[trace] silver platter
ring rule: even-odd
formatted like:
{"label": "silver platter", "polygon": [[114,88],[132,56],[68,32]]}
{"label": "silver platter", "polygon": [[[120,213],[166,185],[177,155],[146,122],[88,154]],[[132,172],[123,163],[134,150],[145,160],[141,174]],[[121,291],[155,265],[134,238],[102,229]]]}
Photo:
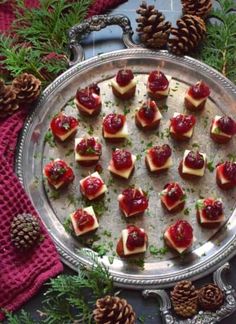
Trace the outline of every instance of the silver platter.
{"label": "silver platter", "polygon": [[[107,253],[101,260],[108,266],[117,286],[139,289],[154,287],[165,287],[170,286],[183,279],[197,279],[214,270],[233,256],[236,250],[235,232],[236,228],[235,190],[224,192],[217,187],[215,181],[215,170],[212,174],[208,169],[202,179],[194,182],[184,181],[178,175],[178,164],[182,157],[184,150],[198,146],[215,165],[222,160],[227,160],[228,155],[236,152],[236,143],[235,139],[229,144],[220,146],[213,143],[209,136],[210,121],[217,114],[227,114],[235,117],[236,87],[219,73],[207,66],[189,57],[176,57],[164,51],[154,52],[143,49],[129,49],[101,55],[76,65],[57,78],[43,93],[35,109],[26,121],[18,147],[16,162],[16,172],[26,191],[52,237],[64,262],[72,268],[76,270],[80,264],[89,265],[91,261],[81,253],[85,246],[65,230],[63,223],[70,213],[81,205],[79,186],[79,180],[93,170],[79,167],[75,164],[73,154],[67,153],[73,150],[73,141],[51,148],[44,140],[52,116],[62,109],[76,116],[78,113],[73,104],[72,100],[78,87],[83,87],[93,82],[100,84],[103,101],[102,114],[93,120],[79,117],[81,121],[77,137],[92,129],[94,136],[99,136],[103,144],[103,154],[101,162],[103,169],[102,177],[109,186],[109,191],[104,201],[108,209],[99,218],[100,226],[98,230],[99,238],[95,243],[107,247]],[[143,270],[137,264],[137,258],[132,261],[114,257],[115,246],[121,230],[126,227],[127,222],[146,228],[149,238],[149,244],[159,249],[164,246],[162,237],[165,228],[179,218],[188,220],[193,226],[196,239],[191,250],[182,257],[170,252],[154,255],[148,251],[145,256]],[[102,115],[112,111],[122,112],[125,108],[130,129],[130,136],[127,148],[139,156],[134,174],[128,182],[113,180],[106,169],[111,153],[112,145],[106,144],[101,134],[101,125]],[[168,111],[162,110],[163,117],[159,132],[144,133],[136,128],[134,121],[135,110],[145,98],[145,81],[149,72],[158,66],[172,78],[170,94],[166,102],[160,102],[160,106],[168,105]],[[207,82],[212,90],[204,112],[197,115],[197,125],[192,139],[187,143],[179,144],[170,139],[167,132],[169,119],[175,111],[184,112],[183,97],[188,86],[202,79]],[[43,181],[42,168],[50,159],[58,157],[62,158],[72,165],[76,176],[74,183],[66,190],[61,193],[59,199],[54,199],[51,190]],[[150,202],[149,212],[142,217],[137,217],[127,221],[118,210],[117,195],[122,189],[132,183],[149,192]],[[225,206],[226,222],[219,230],[203,230],[196,221],[195,202],[200,196],[207,197],[211,195],[221,197]],[[147,172],[144,162],[145,149],[151,144],[168,143],[173,147],[174,165],[167,174],[156,177]],[[114,99],[109,85],[117,70],[125,66],[132,68],[139,81],[135,99],[125,105]],[[179,181],[187,191],[186,211],[173,216],[168,216],[161,207],[158,194],[166,183],[174,180]]]}

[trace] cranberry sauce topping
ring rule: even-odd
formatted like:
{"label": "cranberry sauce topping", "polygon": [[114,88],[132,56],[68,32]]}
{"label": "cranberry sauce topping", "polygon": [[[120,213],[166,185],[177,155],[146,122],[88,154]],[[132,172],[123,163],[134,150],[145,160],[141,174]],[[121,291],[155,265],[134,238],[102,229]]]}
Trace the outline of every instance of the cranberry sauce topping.
{"label": "cranberry sauce topping", "polygon": [[200,99],[208,97],[210,94],[210,90],[207,84],[202,81],[200,81],[195,84],[196,85],[191,86],[188,92],[189,95],[195,99]]}
{"label": "cranberry sauce topping", "polygon": [[153,163],[156,167],[162,167],[167,161],[170,156],[171,156],[172,152],[172,151],[169,145],[167,144],[165,144],[161,146],[155,146],[149,150],[149,152],[151,159]]}
{"label": "cranberry sauce topping", "polygon": [[75,118],[71,116],[67,116],[62,113],[60,113],[54,117],[51,121],[50,126],[53,133],[53,134],[60,135],[64,135],[71,130],[77,127],[78,125],[78,120]]}
{"label": "cranberry sauce topping", "polygon": [[131,251],[132,251],[136,248],[145,246],[144,245],[146,240],[146,233],[136,226],[132,225],[128,225],[130,226],[127,226],[128,232],[128,236],[126,244],[127,248]]}
{"label": "cranberry sauce topping", "polygon": [[221,131],[229,135],[233,136],[236,132],[236,123],[231,117],[227,116],[223,116],[217,121],[217,125]]}
{"label": "cranberry sauce topping", "polygon": [[168,88],[169,84],[169,82],[164,73],[157,70],[158,71],[152,71],[149,75],[148,79],[148,83],[149,89],[153,92],[160,91],[164,91]]}
{"label": "cranberry sauce topping", "polygon": [[163,188],[166,190],[165,197],[167,204],[170,206],[174,205],[176,202],[184,200],[184,193],[182,189],[178,183],[169,183]]}
{"label": "cranberry sauce topping", "polygon": [[93,226],[95,221],[94,220],[93,216],[88,213],[82,209],[78,209],[73,216],[76,221],[76,223],[80,231],[82,231],[86,228],[89,228]]}
{"label": "cranberry sauce topping", "polygon": [[86,155],[93,156],[95,155],[100,156],[102,152],[102,147],[100,143],[98,143],[94,137],[90,137],[92,138],[84,138],[77,144],[76,148],[76,152],[80,154],[81,155]]}
{"label": "cranberry sauce topping", "polygon": [[143,104],[141,108],[139,109],[138,113],[139,117],[145,121],[145,122],[150,123],[154,120],[155,117],[157,112],[157,107],[155,101],[148,101],[148,102]]}
{"label": "cranberry sauce topping", "polygon": [[106,132],[112,134],[114,134],[121,130],[124,125],[126,119],[124,115],[112,113],[106,116],[103,121],[103,126]]}
{"label": "cranberry sauce topping", "polygon": [[195,151],[190,151],[186,157],[184,161],[184,162],[186,166],[192,169],[201,169],[203,168],[205,163],[203,155],[198,151],[194,152]]}
{"label": "cranberry sauce topping", "polygon": [[171,125],[175,133],[183,134],[188,132],[188,131],[192,129],[196,122],[196,118],[192,115],[188,115],[178,114],[178,115],[172,118],[171,121]]}
{"label": "cranberry sauce topping", "polygon": [[191,226],[187,221],[183,220],[178,220],[176,223],[171,226],[170,225],[169,232],[170,236],[175,245],[180,248],[183,247],[187,247],[191,245],[193,238],[193,230]]}
{"label": "cranberry sauce topping", "polygon": [[76,95],[76,99],[84,106],[88,109],[93,109],[97,108],[100,104],[101,101],[100,100],[99,93],[100,95],[100,89],[96,84],[92,84],[84,89],[78,90],[77,91]]}
{"label": "cranberry sauce topping", "polygon": [[124,190],[123,189],[122,196],[123,194],[122,203],[122,207],[126,210],[128,214],[134,212],[143,211],[148,208],[148,199],[146,195],[140,190],[135,188],[128,188]]}
{"label": "cranberry sauce topping", "polygon": [[215,200],[210,198],[208,199],[204,199],[204,206],[202,210],[203,216],[208,219],[211,220],[215,220],[220,217],[223,213],[223,205],[221,201],[219,200]]}
{"label": "cranberry sauce topping", "polygon": [[236,184],[236,163],[234,162],[230,162],[228,161],[224,163],[223,172],[223,176],[224,174],[225,178],[232,182]]}
{"label": "cranberry sauce topping", "polygon": [[60,160],[56,161],[52,161],[48,163],[45,167],[45,174],[48,179],[53,183],[56,184],[62,182],[69,182],[73,180],[74,176],[73,171],[64,161]]}
{"label": "cranberry sauce topping", "polygon": [[127,169],[131,167],[133,162],[132,161],[132,156],[130,152],[126,150],[120,149],[116,149],[116,150],[112,152],[112,159],[115,169],[120,170]]}
{"label": "cranberry sauce topping", "polygon": [[116,82],[117,82],[119,86],[123,87],[128,85],[134,77],[132,70],[128,69],[122,69],[117,72],[116,78]]}
{"label": "cranberry sauce topping", "polygon": [[103,185],[103,181],[99,178],[92,176],[88,176],[84,181],[82,185],[85,193],[85,195],[90,195],[88,196],[94,195],[101,189]]}

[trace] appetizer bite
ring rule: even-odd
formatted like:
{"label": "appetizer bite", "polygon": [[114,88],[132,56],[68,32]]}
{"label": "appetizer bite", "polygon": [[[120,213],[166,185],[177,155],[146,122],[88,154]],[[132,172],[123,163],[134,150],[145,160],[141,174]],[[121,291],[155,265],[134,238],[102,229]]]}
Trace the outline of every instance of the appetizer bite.
{"label": "appetizer bite", "polygon": [[145,158],[145,162],[147,167],[150,172],[154,172],[158,174],[167,170],[171,167],[173,163],[171,157],[172,151],[169,145],[165,144],[161,146],[155,146],[147,150]]}
{"label": "appetizer bite", "polygon": [[194,85],[189,88],[185,95],[185,107],[190,110],[193,111],[199,111],[204,110],[207,99],[208,98],[210,94],[210,90],[207,84],[202,81],[199,81]]}
{"label": "appetizer bite", "polygon": [[179,113],[176,112],[170,121],[170,129],[169,127],[171,137],[176,140],[185,141],[183,140],[188,140],[192,137],[194,129],[194,127],[196,123],[196,118],[192,115],[187,115]]}
{"label": "appetizer bite", "polygon": [[47,179],[48,183],[55,189],[57,190],[61,188],[66,186],[74,180],[74,174],[72,168],[68,166],[66,162],[60,159],[55,159],[44,166],[44,170],[43,171],[44,175]]}
{"label": "appetizer bite", "polygon": [[102,196],[107,190],[107,188],[105,184],[100,176],[98,172],[95,172],[90,175],[80,180],[80,190],[83,196],[84,196],[89,200],[93,200],[97,198]]}
{"label": "appetizer bite", "polygon": [[137,189],[138,188],[128,188],[124,190],[123,190],[121,194],[118,197],[119,207],[126,217],[129,217],[141,214],[148,208],[148,199],[147,194],[143,192],[141,188]]}
{"label": "appetizer bite", "polygon": [[92,206],[91,206],[84,208],[80,208],[70,215],[73,228],[76,235],[77,236],[79,236],[89,232],[93,231],[99,227],[99,225],[95,214]]}
{"label": "appetizer bite", "polygon": [[187,221],[183,220],[178,220],[175,224],[171,225],[165,232],[164,234],[164,238],[167,245],[171,248],[175,250],[180,254],[181,254],[191,247],[192,244],[194,239],[193,234],[193,229],[192,227]]}
{"label": "appetizer bite", "polygon": [[170,76],[167,76],[162,72],[158,70],[151,71],[148,77],[147,88],[148,95],[154,99],[162,99],[168,96],[170,88],[170,85],[169,85],[171,78]]}
{"label": "appetizer bite", "polygon": [[68,116],[62,112],[61,112],[54,116],[50,123],[50,126],[53,136],[57,139],[62,142],[73,137],[76,133],[78,128],[79,123],[77,119],[71,116]]}
{"label": "appetizer bite", "polygon": [[87,87],[83,89],[78,89],[76,93],[75,102],[76,105],[79,111],[82,115],[89,116],[94,116],[99,114],[100,113],[102,104],[101,105],[100,89],[98,85],[96,84],[92,84]]}
{"label": "appetizer bite", "polygon": [[226,161],[227,162],[220,163],[216,168],[216,181],[219,187],[224,190],[232,189],[232,188],[236,187],[236,162],[232,162]]}
{"label": "appetizer bite", "polygon": [[90,166],[96,164],[99,160],[102,153],[102,146],[97,137],[86,137],[82,138],[76,138],[75,141],[75,159],[80,165],[85,166]]}
{"label": "appetizer bite", "polygon": [[106,115],[103,120],[103,135],[105,139],[115,142],[118,141],[123,140],[128,137],[128,128],[126,119],[125,115],[124,115],[112,113],[107,115]]}
{"label": "appetizer bite", "polygon": [[225,217],[223,211],[223,204],[221,199],[207,198],[203,199],[199,199],[196,204],[197,215],[197,219],[200,225],[207,228],[214,228],[220,225],[225,219]]}
{"label": "appetizer bite", "polygon": [[120,149],[116,148],[112,153],[112,158],[109,163],[108,170],[113,174],[119,177],[127,179],[129,178],[131,174],[135,167],[136,157],[136,156],[132,154],[128,151],[124,149]]}
{"label": "appetizer bite", "polygon": [[111,81],[112,90],[114,95],[118,98],[123,100],[127,100],[132,98],[135,94],[136,87],[136,83],[137,83],[134,77],[133,73],[131,69],[126,69],[126,68],[118,71],[115,78]]}
{"label": "appetizer bite", "polygon": [[159,126],[162,116],[159,110],[155,101],[149,100],[147,102],[143,103],[143,104],[140,109],[136,112],[135,117],[135,122],[138,127],[143,129],[144,130],[150,130]]}
{"label": "appetizer bite", "polygon": [[179,168],[179,173],[182,178],[187,179],[191,179],[198,178],[204,176],[206,165],[206,154],[204,153],[200,153],[199,151],[195,151],[185,150],[183,159],[180,163]]}
{"label": "appetizer bite", "polygon": [[174,182],[172,183],[168,183],[161,192],[160,195],[161,202],[163,207],[170,213],[174,213],[179,212],[184,209],[185,201],[185,193],[184,191],[178,183]]}
{"label": "appetizer bite", "polygon": [[228,143],[236,133],[236,121],[234,121],[231,117],[227,116],[215,116],[214,120],[212,122],[210,133],[212,139],[216,142],[220,144]]}
{"label": "appetizer bite", "polygon": [[122,230],[121,237],[118,242],[116,249],[117,254],[121,257],[125,257],[136,254],[143,253],[146,251],[148,238],[146,233],[145,233],[144,229],[138,227],[134,225],[129,225],[128,224],[127,229]]}

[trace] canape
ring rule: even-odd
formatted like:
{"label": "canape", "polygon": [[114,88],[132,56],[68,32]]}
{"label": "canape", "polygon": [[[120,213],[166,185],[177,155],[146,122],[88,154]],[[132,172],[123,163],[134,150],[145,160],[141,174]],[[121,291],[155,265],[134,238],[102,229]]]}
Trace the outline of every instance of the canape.
{"label": "canape", "polygon": [[82,115],[89,116],[94,116],[99,114],[100,113],[102,104],[101,105],[100,89],[98,85],[96,84],[92,84],[87,87],[83,89],[78,89],[76,93],[75,102],[76,105],[79,111]]}
{"label": "canape", "polygon": [[177,222],[172,225],[168,227],[164,234],[164,238],[167,245],[171,248],[175,250],[180,254],[181,254],[191,247],[192,244],[194,239],[193,234],[193,229],[192,227],[187,221],[183,220],[178,220]]}
{"label": "canape", "polygon": [[131,69],[122,69],[117,72],[116,76],[111,82],[112,90],[114,95],[118,98],[123,100],[127,100],[132,98],[135,94],[136,87],[136,83],[137,83],[134,77],[133,73]]}
{"label": "canape", "polygon": [[47,179],[48,183],[55,189],[57,190],[61,188],[66,186],[74,180],[74,174],[72,168],[68,166],[66,162],[60,159],[55,159],[44,166],[44,170],[43,171],[44,175]]}
{"label": "canape", "polygon": [[196,118],[192,115],[187,115],[175,112],[173,116],[170,121],[170,129],[169,127],[171,137],[175,139],[176,140],[188,140],[192,137],[196,120]]}
{"label": "canape", "polygon": [[78,128],[79,123],[77,119],[75,117],[69,116],[65,114],[61,112],[54,116],[50,123],[50,126],[53,136],[57,139],[62,142],[73,137],[76,133]]}
{"label": "canape", "polygon": [[148,95],[154,99],[162,99],[167,97],[169,93],[170,87],[171,76],[167,76],[162,72],[158,70],[155,70],[151,72],[150,73],[148,77],[147,88]]}
{"label": "canape", "polygon": [[123,178],[128,179],[135,168],[136,156],[132,154],[128,151],[124,149],[115,149],[112,153],[112,158],[109,163],[108,170],[113,174],[119,177]]}
{"label": "canape", "polygon": [[79,236],[89,232],[93,231],[99,227],[99,225],[94,211],[92,206],[91,206],[84,208],[80,208],[70,215],[73,228],[76,235],[77,236]]}
{"label": "canape", "polygon": [[207,228],[214,228],[219,226],[225,219],[224,213],[223,210],[223,204],[221,199],[216,199],[209,197],[211,198],[199,199],[196,204],[197,215],[197,219],[200,225]]}
{"label": "canape", "polygon": [[179,212],[184,209],[185,201],[185,193],[184,191],[178,183],[174,182],[172,183],[168,183],[161,192],[160,194],[160,198],[162,203],[162,206],[170,213],[174,213]]}
{"label": "canape", "polygon": [[165,144],[161,146],[155,146],[147,150],[145,158],[145,162],[147,167],[150,172],[160,173],[169,169],[172,165],[173,164],[171,156],[172,152],[171,147],[167,144]]}
{"label": "canape", "polygon": [[141,190],[143,189],[132,188],[128,188],[124,190],[123,190],[121,194],[118,197],[119,207],[126,217],[129,217],[141,214],[148,208],[148,198],[146,194]]}
{"label": "canape", "polygon": [[147,102],[143,103],[143,104],[140,109],[136,112],[135,117],[135,122],[138,127],[143,129],[144,130],[150,130],[155,128],[159,126],[162,116],[159,110],[155,101],[148,100]]}
{"label": "canape", "polygon": [[236,162],[232,162],[226,161],[227,162],[220,163],[216,168],[216,181],[219,187],[224,190],[232,189],[232,188],[236,187]]}
{"label": "canape", "polygon": [[215,116],[214,120],[212,122],[210,133],[212,139],[216,142],[221,144],[228,143],[236,133],[236,123],[231,117],[227,116]]}
{"label": "canape", "polygon": [[121,257],[126,257],[132,255],[141,253],[145,253],[147,248],[147,243],[148,239],[147,235],[144,230],[144,229],[138,227],[134,225],[129,225],[128,224],[127,229],[122,230],[121,237],[118,242],[117,245],[116,250],[117,254]]}
{"label": "canape", "polygon": [[86,137],[82,138],[76,138],[75,141],[75,160],[81,165],[86,166],[90,166],[96,164],[99,160],[102,153],[102,146],[97,137]]}
{"label": "canape", "polygon": [[188,90],[185,95],[185,107],[190,110],[193,111],[200,111],[204,109],[208,96],[209,98],[210,93],[210,89],[208,85],[202,81],[198,81],[195,85],[192,85]]}
{"label": "canape", "polygon": [[80,180],[80,190],[83,196],[84,196],[89,200],[93,200],[97,198],[102,196],[107,190],[107,186],[106,186],[98,172],[95,172],[90,175]]}
{"label": "canape", "polygon": [[206,165],[206,154],[204,153],[200,153],[199,151],[195,151],[185,150],[183,159],[180,163],[179,168],[179,172],[180,176],[186,179],[190,179],[197,178],[204,176]]}
{"label": "canape", "polygon": [[103,135],[105,139],[109,140],[114,142],[126,139],[128,136],[128,128],[126,118],[124,115],[112,113],[107,115],[106,115],[103,120]]}

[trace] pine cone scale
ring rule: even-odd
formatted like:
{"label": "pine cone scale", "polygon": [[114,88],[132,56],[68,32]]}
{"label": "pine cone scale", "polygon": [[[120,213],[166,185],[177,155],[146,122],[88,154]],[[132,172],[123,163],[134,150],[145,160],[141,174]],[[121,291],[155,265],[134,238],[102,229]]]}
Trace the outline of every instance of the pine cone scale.
{"label": "pine cone scale", "polygon": [[18,102],[33,103],[38,97],[41,91],[41,81],[36,78],[31,74],[25,73],[23,73],[18,77],[13,80],[12,86],[16,94]]}

